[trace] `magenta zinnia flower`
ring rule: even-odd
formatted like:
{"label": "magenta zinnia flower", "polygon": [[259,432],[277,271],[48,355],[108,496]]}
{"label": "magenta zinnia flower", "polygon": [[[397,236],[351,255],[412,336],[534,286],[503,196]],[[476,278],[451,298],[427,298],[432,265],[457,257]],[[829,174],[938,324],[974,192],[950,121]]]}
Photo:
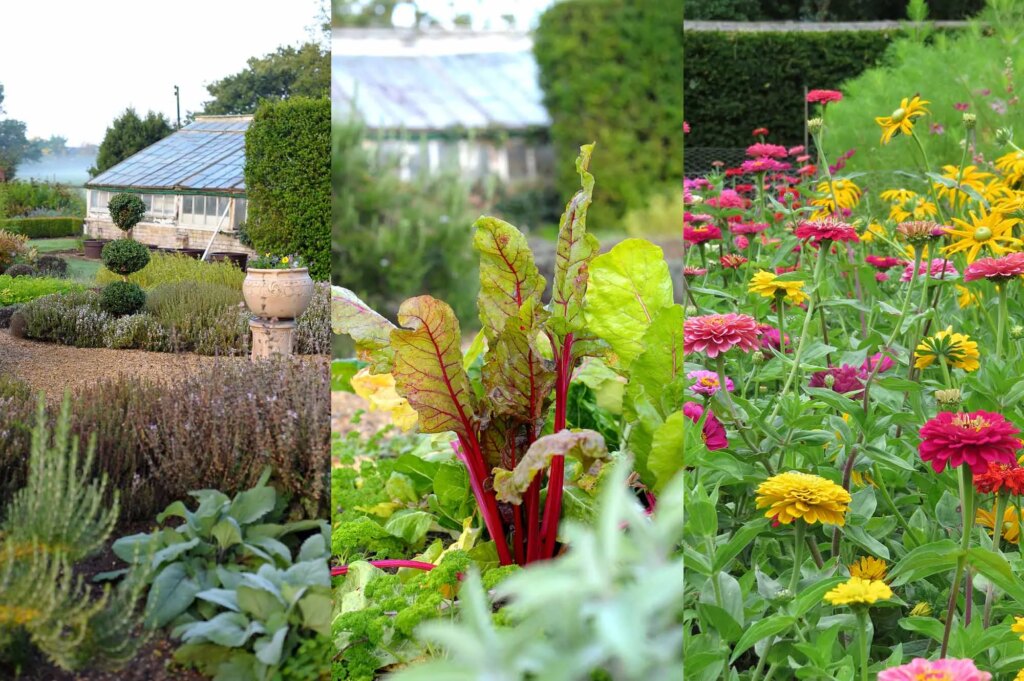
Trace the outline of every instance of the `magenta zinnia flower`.
{"label": "magenta zinnia flower", "polygon": [[[719,377],[717,373],[705,370],[697,370],[688,373],[686,377],[696,382],[689,387],[693,392],[707,396],[713,396],[720,388]],[[734,389],[734,383],[730,378],[726,377],[726,390],[731,393]]]}
{"label": "magenta zinnia flower", "polygon": [[[959,272],[949,260],[939,258],[926,262],[921,262],[918,267],[918,276],[924,277],[927,273],[932,279],[939,279],[950,280],[959,276]],[[913,262],[907,264],[899,281],[906,283],[911,281],[913,274]]]}
{"label": "magenta zinnia flower", "polygon": [[776,172],[786,170],[790,168],[792,164],[781,162],[771,157],[761,157],[751,160],[746,160],[739,166],[743,174],[765,172]]}
{"label": "magenta zinnia flower", "polygon": [[808,387],[817,388],[827,387],[826,378],[831,377],[833,382],[831,389],[836,392],[844,394],[853,393],[852,398],[857,399],[863,395],[863,388],[862,375],[856,367],[848,364],[844,364],[839,367],[833,367],[826,370],[813,373]]}
{"label": "magenta zinnia flower", "polygon": [[759,142],[749,146],[746,151],[747,155],[754,158],[764,157],[771,158],[783,158],[787,156],[787,150],[784,146],[768,143],[763,143]]}
{"label": "magenta zinnia flower", "polygon": [[756,320],[748,315],[728,313],[698,316],[687,318],[684,322],[684,353],[703,352],[711,359],[735,347],[747,352],[757,349],[758,345]]}
{"label": "magenta zinnia flower", "polygon": [[859,241],[856,231],[851,225],[836,218],[830,216],[821,219],[805,221],[799,224],[794,233],[799,239],[813,239],[814,244],[824,240],[840,242],[851,241]]}
{"label": "magenta zinnia flower", "polygon": [[814,89],[808,92],[806,99],[807,103],[820,103],[824,104],[841,101],[843,97],[841,92],[833,90]]}
{"label": "magenta zinnia flower", "polygon": [[889,357],[882,353],[876,353],[865,360],[860,367],[861,374],[866,378],[869,373],[873,371],[876,365],[879,365],[879,372],[885,372],[894,366],[894,361]]}
{"label": "magenta zinnia flower", "polygon": [[782,335],[778,329],[768,324],[759,324],[757,328],[757,332],[760,338],[761,347],[766,349],[773,348],[777,350],[781,350],[783,340],[785,341],[787,353],[792,351],[788,334],[783,339]]}
{"label": "magenta zinnia flower", "polygon": [[[728,447],[728,441],[725,428],[715,416],[710,408],[702,428],[702,438],[709,451],[714,451]],[[683,414],[694,423],[698,422],[704,413],[704,409],[701,405],[694,403],[683,403]]]}
{"label": "magenta zinnia flower", "polygon": [[964,274],[964,281],[971,281],[979,279],[987,279],[999,282],[1007,281],[1013,278],[1024,275],[1024,252],[1014,252],[995,258],[981,258],[968,265]]}
{"label": "magenta zinnia flower", "polygon": [[979,671],[971,659],[943,658],[934,661],[930,661],[922,658],[916,658],[910,663],[881,671],[878,676],[878,681],[990,681],[992,677],[991,673]]}
{"label": "magenta zinnia flower", "polygon": [[905,261],[895,257],[889,256],[866,255],[865,262],[880,270],[885,270],[905,263]]}
{"label": "magenta zinnia flower", "polygon": [[1017,437],[1020,431],[1000,414],[983,411],[965,413],[941,412],[934,418],[925,423],[920,432],[921,442],[919,446],[919,453],[923,461],[930,462],[934,471],[940,474],[946,466],[955,467],[965,464],[969,465],[974,475],[984,474],[992,463],[1017,464],[1017,452],[1022,445]]}
{"label": "magenta zinnia flower", "polygon": [[684,268],[683,273],[685,278],[693,278],[705,275],[707,272],[707,268],[701,268],[688,266]]}
{"label": "magenta zinnia flower", "polygon": [[683,234],[684,241],[691,244],[701,244],[713,240],[717,240],[722,238],[722,234],[719,228],[713,225],[702,225],[698,226],[684,225]]}

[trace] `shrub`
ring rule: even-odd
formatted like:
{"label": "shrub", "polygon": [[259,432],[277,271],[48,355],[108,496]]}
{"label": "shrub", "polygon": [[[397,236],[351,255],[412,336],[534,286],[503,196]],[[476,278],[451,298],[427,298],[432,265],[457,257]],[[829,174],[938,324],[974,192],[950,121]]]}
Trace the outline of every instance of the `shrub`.
{"label": "shrub", "polygon": [[18,303],[13,305],[6,305],[0,306],[0,329],[9,327],[11,323],[11,319],[15,312],[21,307]]}
{"label": "shrub", "polygon": [[27,327],[24,315],[20,311],[16,311],[11,316],[9,325],[10,331],[10,335],[15,338],[27,338]]}
{"label": "shrub", "polygon": [[[201,261],[182,254],[151,253],[149,263],[140,270],[128,275],[128,280],[136,283],[146,290],[159,284],[178,282],[203,282],[228,286],[240,290],[246,274],[231,262],[211,262]],[[121,276],[103,267],[97,274],[97,283],[103,283],[121,280]]]}
{"label": "shrub", "polygon": [[149,293],[146,307],[164,329],[171,349],[178,351],[192,350],[202,354],[233,354],[247,351],[248,337],[247,315],[241,305],[242,295],[238,290],[220,284],[201,282],[175,282],[156,285]]}
{"label": "shrub", "polygon": [[80,217],[51,216],[49,217],[16,218],[0,220],[0,228],[20,234],[32,239],[45,238],[74,237],[81,235],[84,220]]}
{"label": "shrub", "polygon": [[99,303],[99,294],[93,291],[71,290],[65,292],[38,298],[22,306],[17,315],[25,320],[26,337],[80,347],[104,347],[104,331],[112,317],[101,309]]}
{"label": "shrub", "polygon": [[[0,191],[0,202],[5,205],[6,215],[11,217],[13,222],[19,219],[34,216],[40,213],[48,213],[58,216],[83,216],[86,208],[84,198],[80,192],[66,185],[30,180],[28,181],[14,181],[5,183]],[[76,220],[80,232],[82,217],[68,218],[72,222]],[[39,238],[35,235],[25,232],[31,238]],[[0,228],[5,226],[0,219]],[[51,219],[51,215],[44,219]],[[66,236],[62,234],[54,236]]]}
{"label": "shrub", "polygon": [[623,223],[627,234],[636,237],[670,236],[678,239],[681,232],[684,216],[684,206],[678,191],[673,191],[662,194],[652,195],[645,207],[631,210],[623,217]]}
{"label": "shrub", "polygon": [[25,252],[27,245],[27,238],[23,235],[7,231],[0,229],[0,273],[6,270],[6,268],[15,262],[17,258]]}
{"label": "shrub", "polygon": [[683,14],[678,0],[649,0],[641,3],[630,0],[571,0],[555,4],[542,15],[536,32],[534,48],[546,105],[552,119],[550,134],[556,154],[559,188],[569,194],[579,184],[569,159],[575,158],[581,145],[596,141],[603,176],[602,189],[594,196],[595,221],[620,217],[627,209],[644,207],[650,194],[677,183],[682,174],[682,133],[683,92],[679,85],[683,72]]}
{"label": "shrub", "polygon": [[[13,276],[9,274],[1,274],[0,279],[0,305],[4,306],[27,302],[38,298],[60,292],[77,291],[82,289],[81,285],[62,279],[39,277]],[[12,266],[11,270],[20,266]]]}
{"label": "shrub", "polygon": [[123,231],[129,233],[142,219],[146,212],[146,206],[144,202],[137,194],[120,193],[113,196],[110,200],[108,206],[109,213],[114,224]]}
{"label": "shrub", "polygon": [[151,257],[149,249],[145,245],[130,239],[118,239],[104,245],[101,254],[104,265],[109,271],[122,275],[128,275],[141,270],[149,263]]}
{"label": "shrub", "polygon": [[280,101],[263,101],[245,135],[245,179],[248,201],[246,232],[257,252],[300,253],[309,264],[311,276],[318,281],[330,278],[330,237],[331,209],[330,166],[330,100],[298,97]]}
{"label": "shrub", "polygon": [[101,309],[111,315],[117,317],[134,314],[142,309],[146,301],[146,294],[138,285],[131,282],[112,282],[103,289],[100,294],[99,304]]}
{"label": "shrub", "polygon": [[[122,376],[93,385],[72,397],[73,431],[84,447],[90,436],[96,436],[96,472],[110,477],[109,489],[120,489],[124,520],[149,519],[166,506],[196,489],[218,489],[230,496],[255,485],[266,466],[273,467],[273,484],[288,500],[291,517],[325,517],[329,498],[328,475],[330,400],[327,360],[292,359],[257,362],[247,360],[217,361],[193,372],[156,381]],[[22,400],[0,398],[0,494],[0,498],[24,478],[30,432],[26,427],[34,406]]]}
{"label": "shrub", "polygon": [[7,276],[14,278],[19,277],[30,277],[35,276],[38,272],[35,267],[26,263],[19,263],[9,266],[4,274]]}
{"label": "shrub", "polygon": [[36,264],[41,275],[58,278],[63,278],[67,276],[68,268],[68,263],[65,259],[52,255],[44,255],[39,257]]}
{"label": "shrub", "polygon": [[168,351],[172,349],[170,339],[166,330],[153,315],[143,313],[138,314],[130,314],[110,320],[103,329],[103,343],[104,347],[115,349],[142,349],[150,351]]}
{"label": "shrub", "polygon": [[330,305],[330,283],[322,282],[315,285],[313,296],[308,307],[297,320],[293,338],[293,351],[297,354],[330,354],[331,350]]}

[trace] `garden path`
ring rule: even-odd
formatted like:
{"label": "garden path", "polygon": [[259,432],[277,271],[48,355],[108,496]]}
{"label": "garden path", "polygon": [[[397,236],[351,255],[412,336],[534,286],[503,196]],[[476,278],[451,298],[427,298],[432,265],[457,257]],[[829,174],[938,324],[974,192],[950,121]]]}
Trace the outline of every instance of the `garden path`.
{"label": "garden path", "polygon": [[0,373],[8,372],[34,390],[45,392],[49,401],[60,401],[66,388],[75,392],[98,382],[121,374],[156,379],[174,378],[217,362],[243,362],[249,359],[240,357],[231,358],[202,356],[189,353],[162,353],[137,350],[117,350],[101,348],[79,348],[12,337],[7,330],[0,330]]}

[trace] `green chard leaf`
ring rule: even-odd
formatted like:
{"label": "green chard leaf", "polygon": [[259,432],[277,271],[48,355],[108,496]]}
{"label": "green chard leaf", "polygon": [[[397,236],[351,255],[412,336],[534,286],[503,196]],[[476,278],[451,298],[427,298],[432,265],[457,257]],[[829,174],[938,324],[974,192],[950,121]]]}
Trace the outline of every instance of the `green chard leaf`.
{"label": "green chard leaf", "polygon": [[582,187],[568,203],[560,221],[556,250],[556,259],[550,308],[553,315],[548,325],[559,337],[580,330],[583,326],[582,308],[584,296],[587,291],[589,262],[600,252],[597,239],[586,231],[587,212],[592,201],[594,178],[588,171],[594,144],[581,146],[576,166],[581,178]]}
{"label": "green chard leaf", "polygon": [[350,335],[355,342],[359,360],[370,362],[372,373],[386,373],[390,371],[393,352],[390,346],[390,334],[396,327],[385,318],[373,310],[351,291],[342,287],[332,286],[331,324],[333,333]]}
{"label": "green chard leaf", "polygon": [[662,402],[653,406],[665,417],[682,408],[682,404],[665,404],[664,400],[676,395],[682,396],[682,392],[666,390],[666,386],[683,381],[683,329],[684,311],[681,305],[670,305],[657,313],[641,340],[643,349],[630,365],[626,391],[625,412],[628,420],[634,420],[636,416],[635,404],[641,389],[647,396],[659,396]]}
{"label": "green chard leaf", "polygon": [[609,252],[596,257],[590,267],[590,279],[585,309],[588,328],[608,343],[617,355],[623,367],[627,368],[645,349],[643,339],[652,322],[661,311],[673,305],[673,288],[668,266],[661,248],[647,241],[639,239],[626,239],[615,246]]}
{"label": "green chard leaf", "polygon": [[659,493],[683,466],[684,413],[680,411],[673,414],[654,432],[650,452],[647,459],[647,467],[654,478],[653,492]]}
{"label": "green chard leaf", "polygon": [[474,246],[480,254],[480,291],[478,297],[479,316],[488,339],[492,340],[506,329],[506,320],[519,316],[524,305],[530,301],[538,307],[546,284],[539,273],[525,236],[513,225],[493,217],[481,217],[475,224]]}
{"label": "green chard leaf", "polygon": [[468,376],[462,365],[460,326],[453,311],[447,304],[429,296],[421,296],[407,300],[401,305],[398,317],[403,328],[395,328],[391,334],[391,343],[394,350],[394,374],[397,390],[418,413],[420,432],[427,433],[453,431],[464,437],[472,437],[474,413]]}
{"label": "green chard leaf", "polygon": [[539,438],[531,445],[522,459],[512,471],[500,468],[494,469],[494,489],[498,500],[520,505],[524,493],[536,475],[550,464],[552,457],[557,455],[574,456],[582,462],[584,470],[589,469],[595,460],[608,458],[609,454],[604,440],[598,432],[589,430],[574,431],[565,430]]}

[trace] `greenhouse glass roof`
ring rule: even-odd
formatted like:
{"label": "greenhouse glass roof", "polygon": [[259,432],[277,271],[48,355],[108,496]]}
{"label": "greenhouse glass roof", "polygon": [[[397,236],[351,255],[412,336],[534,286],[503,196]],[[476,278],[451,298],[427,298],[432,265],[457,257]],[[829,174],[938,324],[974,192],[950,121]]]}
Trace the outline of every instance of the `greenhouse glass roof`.
{"label": "greenhouse glass roof", "polygon": [[252,120],[252,116],[197,116],[195,121],[100,174],[85,185],[91,188],[103,188],[194,191],[206,191],[220,193],[242,193],[245,189],[243,176],[245,132]]}
{"label": "greenhouse glass roof", "polygon": [[369,56],[338,54],[332,55],[332,96],[335,112],[353,106],[365,123],[372,129],[436,132],[454,128],[476,129],[497,128],[513,130],[550,125],[550,119],[543,104],[536,63],[530,51],[404,56],[381,55]]}

